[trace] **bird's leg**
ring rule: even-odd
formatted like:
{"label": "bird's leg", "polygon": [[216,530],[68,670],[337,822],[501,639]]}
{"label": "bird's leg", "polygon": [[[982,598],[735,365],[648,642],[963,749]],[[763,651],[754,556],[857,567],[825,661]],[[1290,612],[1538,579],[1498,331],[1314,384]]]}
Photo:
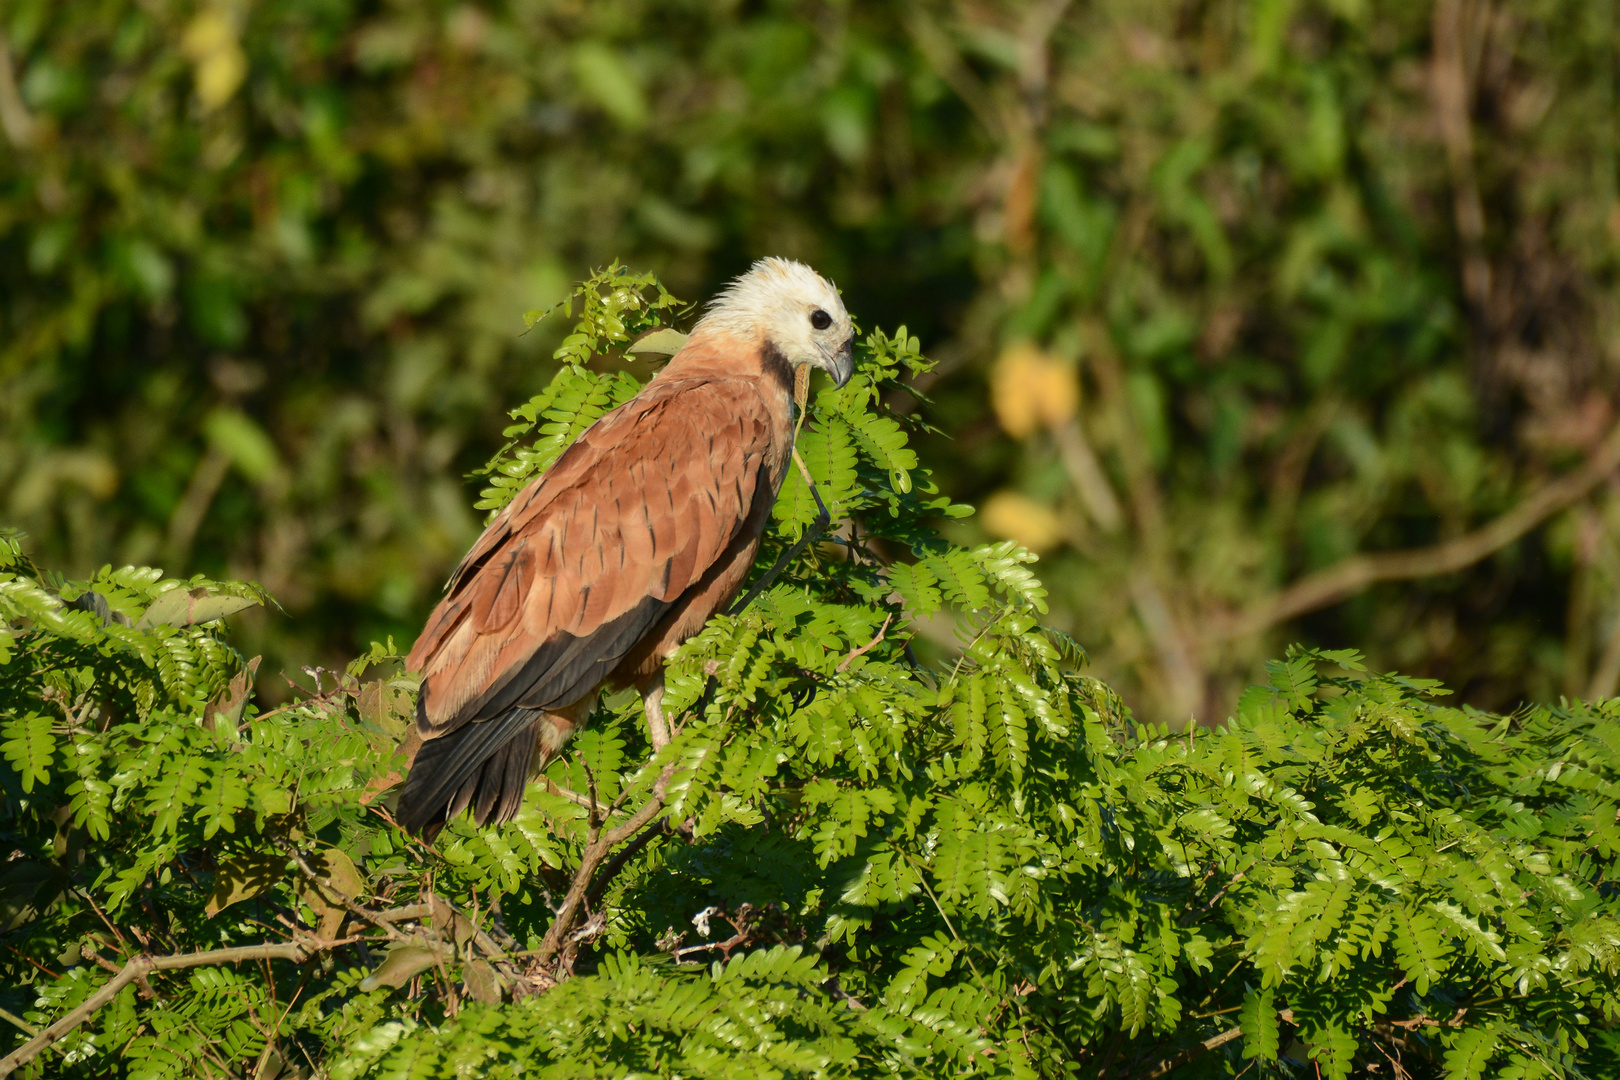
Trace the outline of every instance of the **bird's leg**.
{"label": "bird's leg", "polygon": [[654,678],[641,690],[649,731],[649,738],[655,752],[667,745],[671,738],[670,731],[661,707],[662,700],[665,692],[664,674],[661,669]]}

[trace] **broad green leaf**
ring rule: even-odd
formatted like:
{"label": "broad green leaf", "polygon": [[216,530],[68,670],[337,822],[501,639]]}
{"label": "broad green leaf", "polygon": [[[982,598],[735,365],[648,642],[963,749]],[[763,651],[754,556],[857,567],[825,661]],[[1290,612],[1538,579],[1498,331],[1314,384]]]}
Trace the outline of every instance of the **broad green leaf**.
{"label": "broad green leaf", "polygon": [[215,872],[212,893],[204,911],[210,918],[231,905],[258,895],[287,879],[288,860],[284,855],[248,850],[221,860]]}
{"label": "broad green leaf", "polygon": [[429,968],[445,962],[448,958],[442,951],[428,946],[406,943],[397,943],[389,947],[382,961],[375,970],[358,984],[361,990],[370,990],[380,986],[400,988]]}
{"label": "broad green leaf", "polygon": [[187,588],[182,586],[165,591],[151,604],[135,624],[137,628],[144,629],[163,624],[182,626],[209,622],[260,604],[261,600],[248,596],[213,594],[207,587]]}

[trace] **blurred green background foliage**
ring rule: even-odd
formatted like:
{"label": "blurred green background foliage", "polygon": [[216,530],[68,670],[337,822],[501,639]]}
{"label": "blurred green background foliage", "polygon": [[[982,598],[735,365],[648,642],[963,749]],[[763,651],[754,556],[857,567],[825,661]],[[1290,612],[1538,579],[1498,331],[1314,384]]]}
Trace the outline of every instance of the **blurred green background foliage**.
{"label": "blurred green background foliage", "polygon": [[1088,646],[1099,674],[1149,718],[1220,717],[1286,639],[1364,649],[1373,665],[1444,679],[1477,706],[1614,692],[1620,677],[1620,504],[1614,479],[1619,334],[1615,7],[1595,0],[1251,0],[651,3],[640,0],[0,0],[0,522],[26,529],[33,558],[76,574],[124,562],[259,581],[286,609],[244,615],[236,641],[273,671],[345,659],[390,634],[409,642],[479,523],[468,473],[498,446],[506,409],[547,383],[557,328],[524,329],[522,312],[555,303],[588,268],[620,257],[697,301],[763,253],[803,258],[839,283],[862,326],[906,324],[941,366],[918,387],[936,434],[918,446],[948,496],[982,506],[953,539],[1015,538],[1040,551],[1056,624]]}

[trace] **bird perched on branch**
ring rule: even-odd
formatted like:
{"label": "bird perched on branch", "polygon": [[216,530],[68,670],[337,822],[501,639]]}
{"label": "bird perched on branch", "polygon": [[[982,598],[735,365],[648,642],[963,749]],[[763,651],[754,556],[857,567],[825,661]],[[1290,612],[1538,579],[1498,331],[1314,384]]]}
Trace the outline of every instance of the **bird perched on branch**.
{"label": "bird perched on branch", "polygon": [[464,558],[405,663],[422,676],[414,740],[421,740],[395,811],[401,826],[433,837],[448,819],[469,808],[480,826],[515,816],[529,775],[549,762],[589,715],[602,685],[640,689],[655,748],[669,738],[661,710],[663,661],[732,598],[750,572],[793,451],[795,376],[801,367],[823,369],[842,387],[852,374],[853,327],[835,287],[801,263],[768,257],[717,294],[679,352],[633,399],[602,417],[492,521]]}

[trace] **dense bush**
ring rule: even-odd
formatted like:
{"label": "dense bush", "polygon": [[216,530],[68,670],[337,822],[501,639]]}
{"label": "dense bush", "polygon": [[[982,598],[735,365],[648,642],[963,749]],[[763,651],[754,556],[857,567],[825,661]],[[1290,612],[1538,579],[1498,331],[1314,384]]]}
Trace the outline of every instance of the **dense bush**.
{"label": "dense bush", "polygon": [[[1017,1075],[1022,1076],[1603,1076],[1620,1066],[1611,1031],[1620,1003],[1620,906],[1612,882],[1620,841],[1620,702],[1527,709],[1506,717],[1447,707],[1435,683],[1368,672],[1355,654],[1294,650],[1218,729],[1178,732],[1135,721],[1066,635],[1040,625],[1046,594],[1013,544],[958,548],[935,537],[928,522],[964,512],[934,493],[883,393],[927,365],[906,332],[867,336],[852,382],[816,393],[801,445],[827,503],[857,530],[808,547],[777,583],[735,617],[718,616],[671,662],[666,710],[680,725],[669,746],[651,753],[636,701],[608,698],[508,826],[483,831],[455,821],[430,849],[392,827],[383,788],[414,690],[390,642],[339,673],[311,671],[299,701],[263,712],[250,695],[255,666],[225,643],[219,617],[264,598],[249,588],[125,568],[71,583],[36,571],[13,537],[0,550],[0,743],[6,861],[0,991],[9,1054],[42,1028],[56,1040],[27,1066],[29,1076],[252,1077]],[[575,364],[669,317],[657,294],[615,268],[594,281],[554,382],[515,416],[483,505],[497,506],[637,380]],[[965,633],[956,663],[923,665],[910,648],[917,620],[950,608]],[[801,485],[786,490],[762,565],[813,520],[814,503]]]}
{"label": "dense bush", "polygon": [[[0,516],[29,532],[40,559],[83,576],[107,561],[262,581],[294,617],[243,616],[235,637],[275,670],[350,656],[372,639],[412,633],[476,529],[460,480],[499,446],[499,408],[546,385],[548,331],[521,338],[516,312],[557,299],[585,269],[625,254],[695,300],[762,253],[802,257],[830,275],[868,324],[908,324],[943,365],[925,380],[940,435],[922,435],[943,491],[986,509],[951,535],[965,545],[1014,536],[1043,554],[1053,623],[1089,643],[1099,672],[1148,718],[1222,717],[1285,641],[1362,645],[1377,665],[1444,679],[1480,708],[1612,693],[1620,683],[1620,505],[1602,470],[1576,491],[1549,487],[1612,433],[1620,382],[1615,19],[1604,0],[1091,0],[692,2],[688,0],[0,0],[0,348]],[[1367,565],[1362,553],[1427,550],[1528,506],[1536,531],[1500,530],[1439,560]],[[1019,408],[1019,383],[1050,389],[1039,412]],[[1398,569],[1420,584],[1379,584]]]}

